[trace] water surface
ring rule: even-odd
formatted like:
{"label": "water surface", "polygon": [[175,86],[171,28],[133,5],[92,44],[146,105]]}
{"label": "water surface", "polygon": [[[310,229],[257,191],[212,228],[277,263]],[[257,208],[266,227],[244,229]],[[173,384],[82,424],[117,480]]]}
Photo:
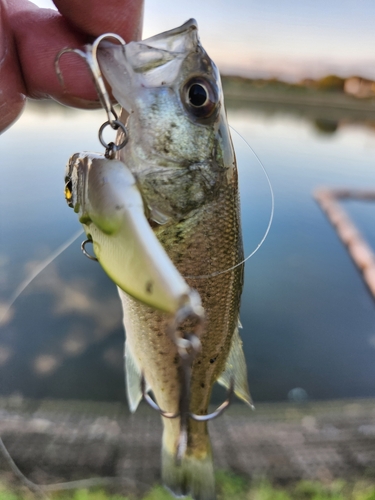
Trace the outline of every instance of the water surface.
{"label": "water surface", "polygon": [[[237,105],[228,109],[229,122],[249,142],[267,170],[275,193],[275,218],[270,234],[263,246],[247,263],[241,314],[242,332],[252,395],[255,401],[283,401],[293,388],[300,387],[313,399],[375,396],[375,305],[346,251],[312,197],[313,190],[320,186],[367,188],[375,186],[374,172],[375,132],[370,126],[345,120],[331,124],[311,119],[303,114]],[[123,353],[123,336],[120,307],[115,288],[99,266],[81,255],[79,239],[40,274],[18,299],[0,330],[0,394],[18,393],[26,397],[47,397],[124,400]],[[105,118],[103,111],[82,112],[51,105],[31,103],[18,123],[0,138],[1,167],[0,202],[0,304],[5,305],[17,287],[37,265],[80,228],[75,215],[66,205],[63,194],[64,166],[72,153],[84,150],[101,151],[96,132]],[[257,160],[243,140],[233,133],[240,171],[242,214],[245,249],[247,255],[254,249],[264,233],[270,213],[270,196],[266,180]],[[375,246],[374,203],[347,202],[345,206],[370,243]]]}

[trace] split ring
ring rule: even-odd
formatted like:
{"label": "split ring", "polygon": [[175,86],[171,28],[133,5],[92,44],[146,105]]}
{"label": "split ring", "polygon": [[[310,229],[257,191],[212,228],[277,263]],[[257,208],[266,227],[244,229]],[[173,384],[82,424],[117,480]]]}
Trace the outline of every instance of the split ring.
{"label": "split ring", "polygon": [[[111,150],[112,152],[116,152],[120,150],[125,146],[128,141],[128,131],[124,124],[120,121],[116,119],[111,122],[107,121],[100,126],[99,133],[99,140],[102,145],[107,149],[105,150]],[[103,134],[104,129],[109,125],[115,130],[121,129],[124,134],[124,138],[122,142],[117,145],[113,143],[107,144],[103,138],[102,134]]]}

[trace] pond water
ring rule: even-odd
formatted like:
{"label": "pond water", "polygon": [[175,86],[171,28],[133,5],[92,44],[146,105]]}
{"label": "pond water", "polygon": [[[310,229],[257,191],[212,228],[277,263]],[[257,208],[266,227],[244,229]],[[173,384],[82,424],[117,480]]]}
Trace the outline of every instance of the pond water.
{"label": "pond water", "polygon": [[[243,341],[248,365],[249,383],[254,401],[283,401],[291,394],[317,399],[375,396],[375,305],[351,259],[311,195],[318,186],[370,188],[375,186],[375,130],[364,123],[343,119],[332,124],[294,111],[228,105],[229,123],[249,142],[268,172],[275,193],[275,217],[269,236],[263,246],[247,263],[241,315]],[[81,236],[37,277],[18,298],[0,326],[0,395],[16,393],[26,397],[75,398],[124,401],[123,340],[120,305],[115,288],[98,265],[83,257],[80,250]],[[21,119],[0,138],[1,167],[0,204],[0,314],[17,288],[36,267],[80,228],[75,215],[66,205],[63,194],[63,180],[66,161],[72,153],[85,150],[100,151],[96,130],[105,119],[103,111],[82,112],[53,105],[30,103]],[[243,140],[233,132],[240,171],[242,218],[246,254],[250,253],[262,238],[270,215],[271,200],[268,186],[259,162]],[[345,206],[370,243],[375,246],[374,203],[347,202]]]}

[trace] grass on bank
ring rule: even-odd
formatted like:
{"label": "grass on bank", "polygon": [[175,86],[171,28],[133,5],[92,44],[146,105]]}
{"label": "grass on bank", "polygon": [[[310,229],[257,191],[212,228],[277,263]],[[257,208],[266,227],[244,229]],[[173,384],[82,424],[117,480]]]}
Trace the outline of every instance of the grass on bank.
{"label": "grass on bank", "polygon": [[[337,480],[327,484],[315,481],[301,481],[293,485],[282,487],[273,485],[267,481],[261,481],[250,483],[244,478],[225,472],[217,472],[217,481],[218,500],[375,500],[375,480],[363,480],[352,483],[341,480]],[[50,500],[136,500],[135,497],[109,493],[102,489],[80,490],[49,493]],[[0,482],[0,500],[33,500],[34,496],[30,493],[22,490],[14,491]],[[160,486],[155,486],[140,500],[174,500],[173,496]]]}

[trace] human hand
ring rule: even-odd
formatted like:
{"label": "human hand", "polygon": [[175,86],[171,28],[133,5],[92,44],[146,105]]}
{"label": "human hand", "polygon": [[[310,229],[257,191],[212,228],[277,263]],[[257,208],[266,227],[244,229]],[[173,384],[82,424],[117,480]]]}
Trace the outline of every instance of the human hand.
{"label": "human hand", "polygon": [[88,70],[84,62],[74,54],[64,55],[60,63],[66,89],[61,86],[56,74],[54,64],[57,53],[63,48],[80,48],[102,34],[108,32],[116,33],[123,37],[127,42],[139,39],[141,35],[143,10],[143,0],[66,0],[53,0],[59,12],[49,9],[42,9],[27,0],[0,0],[0,132],[10,126],[22,112],[26,97],[42,99],[51,97],[64,104],[87,109],[99,106],[98,98]]}

